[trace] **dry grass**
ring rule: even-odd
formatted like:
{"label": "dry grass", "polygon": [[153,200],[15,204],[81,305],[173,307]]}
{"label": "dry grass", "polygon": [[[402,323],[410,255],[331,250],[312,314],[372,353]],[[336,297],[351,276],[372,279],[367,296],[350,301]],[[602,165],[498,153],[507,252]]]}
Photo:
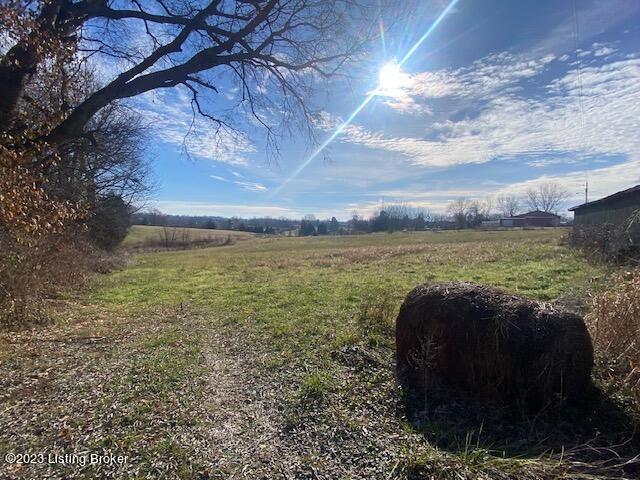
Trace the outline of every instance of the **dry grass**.
{"label": "dry grass", "polygon": [[133,225],[123,243],[123,247],[137,249],[144,247],[164,246],[167,241],[173,242],[203,244],[210,243],[215,244],[224,241],[228,238],[233,242],[252,238],[256,235],[252,233],[227,230],[219,230],[190,228],[168,227],[155,226]]}
{"label": "dry grass", "polygon": [[63,234],[45,235],[27,245],[16,242],[7,236],[0,236],[0,326],[21,327],[44,322],[49,320],[44,308],[45,299],[55,298],[68,289],[82,286],[93,272],[107,273],[120,266],[125,262],[124,256],[104,253],[93,246],[77,232],[70,231]]}
{"label": "dry grass", "polygon": [[587,318],[588,325],[592,336],[597,357],[606,376],[616,384],[633,392],[636,397],[640,399],[640,268],[619,272],[613,275],[610,289],[593,297],[592,302],[592,309]]}
{"label": "dry grass", "polygon": [[[410,425],[394,375],[393,335],[389,327],[405,294],[419,282],[465,279],[503,286],[538,299],[553,299],[601,271],[556,242],[562,231],[499,232],[465,231],[301,238],[259,237],[222,248],[136,254],[128,268],[100,277],[71,305],[61,306],[54,324],[40,329],[0,334],[0,455],[15,450],[68,452],[107,451],[130,456],[124,467],[108,469],[0,464],[0,478],[352,478],[383,479],[450,478],[461,479],[580,478],[566,463],[590,470],[582,478],[605,478],[604,471],[592,455],[556,456],[604,431],[594,448],[615,445],[629,438],[624,429],[602,426],[600,409],[559,416],[542,428],[500,417],[490,427],[487,413],[454,398],[436,410],[423,431]],[[637,471],[625,466],[617,477],[637,478]],[[482,435],[466,440],[483,425]]]}

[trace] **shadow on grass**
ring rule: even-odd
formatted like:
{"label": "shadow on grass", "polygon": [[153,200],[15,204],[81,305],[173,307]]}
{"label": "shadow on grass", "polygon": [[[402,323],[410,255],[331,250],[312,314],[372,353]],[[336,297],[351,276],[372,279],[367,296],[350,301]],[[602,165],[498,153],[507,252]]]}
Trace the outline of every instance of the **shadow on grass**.
{"label": "shadow on grass", "polygon": [[398,415],[407,418],[415,429],[423,434],[428,442],[463,459],[478,449],[501,459],[526,460],[545,459],[559,464],[564,461],[572,469],[578,469],[582,473],[595,474],[597,478],[616,478],[619,474],[625,478],[640,478],[640,461],[637,457],[640,450],[640,439],[638,434],[640,423],[638,415],[629,413],[633,409],[624,407],[621,399],[612,398],[593,386],[579,401],[549,407],[535,414],[525,414],[516,408],[478,400],[462,393],[448,393],[446,397],[418,399],[408,393],[399,404]]}

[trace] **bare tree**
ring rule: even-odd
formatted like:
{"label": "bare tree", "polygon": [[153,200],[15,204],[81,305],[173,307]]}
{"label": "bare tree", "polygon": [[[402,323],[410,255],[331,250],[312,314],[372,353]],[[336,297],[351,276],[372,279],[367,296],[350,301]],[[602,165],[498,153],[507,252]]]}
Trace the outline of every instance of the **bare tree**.
{"label": "bare tree", "polygon": [[526,201],[528,206],[533,210],[539,210],[545,212],[556,213],[561,205],[569,196],[568,190],[560,185],[556,182],[548,182],[527,190],[527,197]]}
{"label": "bare tree", "polygon": [[521,208],[521,201],[519,197],[515,195],[511,194],[506,194],[504,195],[500,195],[496,197],[496,206],[500,214],[506,217],[512,217],[520,212]]}
{"label": "bare tree", "polygon": [[474,200],[469,202],[466,215],[467,221],[470,226],[476,226],[480,225],[483,221],[488,220],[490,217],[492,207],[492,203],[490,199],[485,199],[481,200]]}
{"label": "bare tree", "polygon": [[56,189],[56,197],[77,201],[82,201],[90,206],[95,205],[97,198],[109,195],[116,195],[123,199],[129,206],[139,201],[153,189],[149,161],[144,157],[147,141],[147,127],[141,120],[139,115],[116,104],[112,104],[99,112],[89,125],[96,143],[76,142],[65,146],[62,157],[50,176],[50,189]]}
{"label": "bare tree", "polygon": [[[4,85],[0,99],[0,132],[10,131],[15,125],[16,114],[31,76],[51,56],[74,47],[87,58],[94,56],[113,59],[114,68],[121,66],[115,78],[69,109],[43,138],[50,143],[59,144],[84,135],[84,128],[96,113],[117,100],[130,98],[152,90],[182,85],[190,92],[193,111],[210,119],[218,129],[234,128],[226,119],[212,112],[201,99],[204,93],[217,94],[230,83],[222,80],[221,74],[236,81],[242,93],[239,104],[271,134],[274,125],[283,122],[268,122],[266,111],[277,112],[287,120],[298,114],[310,120],[313,116],[307,97],[317,79],[333,77],[345,62],[354,56],[372,35],[376,11],[355,0],[213,0],[197,3],[186,0],[161,0],[112,2],[107,0],[37,0],[30,2],[10,0],[2,13],[7,24],[22,26],[11,30],[12,43],[0,60],[0,84]],[[127,42],[128,35],[136,38],[136,42]]]}
{"label": "bare tree", "polygon": [[472,207],[472,203],[469,199],[465,198],[458,198],[449,203],[447,207],[447,211],[453,218],[459,228],[464,228],[468,226],[468,218],[470,210]]}

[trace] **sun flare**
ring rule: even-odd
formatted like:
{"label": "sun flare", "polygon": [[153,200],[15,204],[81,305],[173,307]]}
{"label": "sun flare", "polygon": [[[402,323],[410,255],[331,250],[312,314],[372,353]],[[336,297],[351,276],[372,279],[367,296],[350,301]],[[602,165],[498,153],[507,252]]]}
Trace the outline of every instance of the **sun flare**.
{"label": "sun flare", "polygon": [[380,96],[395,97],[401,96],[404,88],[408,86],[409,79],[409,75],[403,72],[400,66],[394,60],[384,65],[380,70],[378,76],[378,87],[376,90],[376,94]]}
{"label": "sun flare", "polygon": [[400,87],[402,72],[400,66],[394,62],[390,62],[382,67],[379,73],[379,88],[382,90],[391,90],[396,89]]}

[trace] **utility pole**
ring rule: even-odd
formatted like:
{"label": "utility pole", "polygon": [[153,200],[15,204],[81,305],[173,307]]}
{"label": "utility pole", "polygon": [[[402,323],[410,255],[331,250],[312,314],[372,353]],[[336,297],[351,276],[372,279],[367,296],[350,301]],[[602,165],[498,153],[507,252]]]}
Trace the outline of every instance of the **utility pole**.
{"label": "utility pole", "polygon": [[588,203],[588,180],[586,180],[585,183],[585,203]]}

